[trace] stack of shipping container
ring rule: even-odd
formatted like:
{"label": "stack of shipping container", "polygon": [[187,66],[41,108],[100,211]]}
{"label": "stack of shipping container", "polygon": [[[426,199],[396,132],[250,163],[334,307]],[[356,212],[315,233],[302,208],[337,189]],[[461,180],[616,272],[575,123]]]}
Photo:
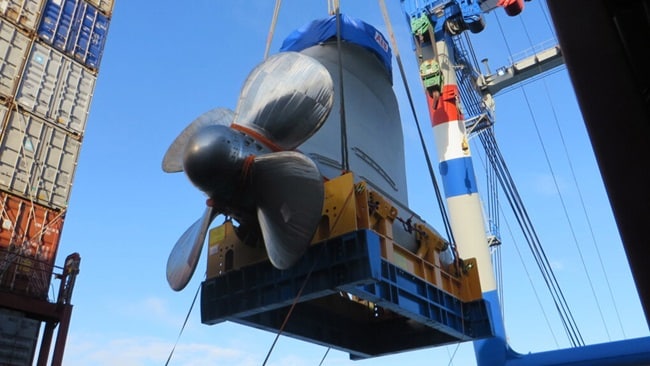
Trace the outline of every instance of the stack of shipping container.
{"label": "stack of shipping container", "polygon": [[[35,301],[51,301],[50,285],[76,168],[113,7],[113,0],[0,0],[0,240],[0,296],[9,293],[31,298]],[[41,322],[30,318],[18,308],[0,308],[0,365],[32,364]]]}

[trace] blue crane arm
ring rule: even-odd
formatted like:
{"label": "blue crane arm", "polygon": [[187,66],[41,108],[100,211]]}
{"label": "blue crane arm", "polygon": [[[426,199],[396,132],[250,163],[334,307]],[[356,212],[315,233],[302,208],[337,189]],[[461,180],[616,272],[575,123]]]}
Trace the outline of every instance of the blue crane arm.
{"label": "blue crane arm", "polygon": [[519,14],[523,9],[523,0],[401,0],[401,5],[413,32],[416,35],[426,29],[429,24],[433,26],[436,39],[440,39],[445,28],[449,32],[455,35],[460,33],[465,30],[469,30],[474,33],[479,33],[484,29],[485,25],[483,17],[483,13],[487,13],[499,7],[504,7],[507,14],[513,16]]}
{"label": "blue crane arm", "polygon": [[[484,27],[484,23],[482,15],[484,11],[481,7],[480,2],[476,0],[431,0],[427,1],[407,0],[401,0],[401,6],[414,35],[419,35],[427,31],[429,24],[433,28],[436,39],[441,39],[445,29],[457,34],[467,29],[475,33],[480,32]],[[494,2],[497,0],[486,0],[486,2]]]}

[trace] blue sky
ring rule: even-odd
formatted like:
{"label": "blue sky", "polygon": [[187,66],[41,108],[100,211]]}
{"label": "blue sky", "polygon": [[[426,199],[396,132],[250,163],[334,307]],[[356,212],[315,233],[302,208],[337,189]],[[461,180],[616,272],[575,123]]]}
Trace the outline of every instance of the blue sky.
{"label": "blue sky", "polygon": [[[167,0],[153,2],[117,0],[84,139],[58,255],[60,263],[69,252],[80,252],[83,261],[73,297],[74,309],[65,359],[65,365],[162,365],[169,355],[205,269],[205,254],[189,287],[179,293],[170,290],[165,279],[166,258],[177,238],[203,212],[204,198],[181,174],[164,174],[161,169],[161,160],[169,144],[189,122],[212,107],[235,108],[241,86],[250,70],[262,60],[274,1],[230,2],[199,0],[183,3]],[[613,217],[566,70],[562,68],[546,78],[498,95],[496,137],[587,344],[649,335]],[[521,353],[569,346],[538,270],[506,205],[501,223],[506,327],[510,344]],[[202,325],[198,307],[194,309],[170,365],[260,365],[276,335],[235,324]],[[502,10],[486,15],[487,30],[472,37],[478,59],[488,57],[493,70],[508,63],[509,47],[515,54],[554,37],[540,1],[532,1],[519,18],[507,18]],[[395,68],[394,88],[400,101],[406,141],[410,207],[442,232],[443,228],[399,73]],[[468,365],[475,363],[471,343],[416,351],[364,361],[348,361],[347,354],[331,350],[323,365],[451,364]],[[430,152],[435,152],[425,101],[419,90],[415,63],[404,18],[397,1],[387,1],[389,11]],[[281,10],[271,50],[276,53],[284,37],[312,19],[327,16],[326,1],[312,2],[285,0]],[[326,348],[281,336],[269,360],[269,365],[318,365]],[[341,1],[342,11],[371,23],[386,34],[378,3],[370,0]],[[586,210],[616,302],[625,336],[618,323],[584,212]],[[477,140],[471,142],[479,181],[483,184],[483,154]],[[601,320],[578,250],[582,255],[605,318],[606,328]],[[527,270],[551,324],[552,334],[530,287]],[[571,224],[567,223],[557,187],[562,195]],[[576,186],[576,180],[586,206],[583,211]],[[573,179],[567,155],[577,179]],[[508,48],[498,25],[503,27]],[[547,166],[544,149],[552,166]]]}

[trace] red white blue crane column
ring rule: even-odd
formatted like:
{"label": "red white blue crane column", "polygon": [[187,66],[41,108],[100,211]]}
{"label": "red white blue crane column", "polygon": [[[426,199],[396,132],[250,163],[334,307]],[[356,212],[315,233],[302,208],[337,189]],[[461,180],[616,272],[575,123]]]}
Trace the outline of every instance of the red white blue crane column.
{"label": "red white blue crane column", "polygon": [[[495,348],[491,345],[489,349],[505,349],[505,331],[503,323],[485,227],[483,212],[479,196],[463,114],[460,105],[460,95],[453,63],[454,57],[451,38],[446,37],[436,42],[437,63],[442,77],[441,85],[428,88],[427,98],[439,162],[439,171],[441,175],[448,209],[451,229],[460,258],[476,258],[483,297],[490,303],[492,324],[495,337],[481,342],[476,347],[477,354],[481,352],[482,342],[503,342],[503,347]],[[505,351],[503,357],[501,364],[505,363]]]}
{"label": "red white blue crane column", "polygon": [[484,224],[484,219],[475,176],[463,115],[460,106],[460,96],[452,61],[453,51],[444,40],[436,42],[439,64],[444,80],[441,91],[433,90],[427,93],[427,97],[437,152],[440,161],[439,167],[450,216],[451,229],[461,258],[476,257],[479,268],[481,287],[484,292],[496,290],[496,284],[493,272]]}

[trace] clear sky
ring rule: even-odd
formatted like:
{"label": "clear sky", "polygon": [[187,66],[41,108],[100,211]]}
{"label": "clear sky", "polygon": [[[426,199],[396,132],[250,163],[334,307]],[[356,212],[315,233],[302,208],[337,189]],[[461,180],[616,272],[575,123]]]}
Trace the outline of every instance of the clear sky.
{"label": "clear sky", "polygon": [[[273,9],[273,1],[139,1],[117,0],[81,152],[58,256],[59,265],[68,253],[79,252],[83,261],[73,297],[74,309],[64,364],[69,365],[164,365],[205,271],[205,253],[193,279],[183,292],[171,291],[164,276],[167,257],[178,236],[204,211],[204,197],[180,174],[164,174],[160,164],[167,147],[184,127],[203,112],[216,107],[235,108],[241,86],[250,70],[262,60]],[[566,70],[562,68],[548,77],[497,95],[496,134],[505,158],[587,344],[649,335],[613,217]],[[519,353],[567,347],[569,343],[529,251],[503,198],[501,226],[506,329],[510,343]],[[276,334],[229,323],[208,326],[201,324],[198,303],[177,346],[171,365],[261,365]],[[532,0],[519,18],[508,18],[502,9],[486,16],[487,30],[471,37],[478,59],[488,57],[492,70],[507,64],[510,52],[517,53],[545,41],[554,42],[551,24],[543,2]],[[440,231],[444,232],[398,69],[394,69],[394,83],[404,125],[411,208]],[[404,353],[365,361],[348,361],[348,354],[331,350],[323,365],[392,365],[399,364],[472,365],[475,361],[470,343]],[[399,1],[386,1],[430,152],[435,153],[424,97],[419,92],[417,70]],[[281,9],[271,50],[276,53],[286,34],[314,19],[327,16],[326,1],[285,0]],[[318,365],[327,348],[281,336],[269,360],[269,365]],[[386,29],[376,0],[341,1],[342,12],[365,20],[386,34]],[[480,190],[484,190],[483,154],[478,140],[472,142]],[[598,247],[620,318],[619,323],[594,244]],[[550,330],[530,285],[532,281],[550,324]],[[604,325],[594,298],[594,291],[604,317]],[[583,266],[583,259],[593,287],[593,293]],[[581,204],[576,181],[586,205]],[[566,208],[567,220],[558,189]]]}

